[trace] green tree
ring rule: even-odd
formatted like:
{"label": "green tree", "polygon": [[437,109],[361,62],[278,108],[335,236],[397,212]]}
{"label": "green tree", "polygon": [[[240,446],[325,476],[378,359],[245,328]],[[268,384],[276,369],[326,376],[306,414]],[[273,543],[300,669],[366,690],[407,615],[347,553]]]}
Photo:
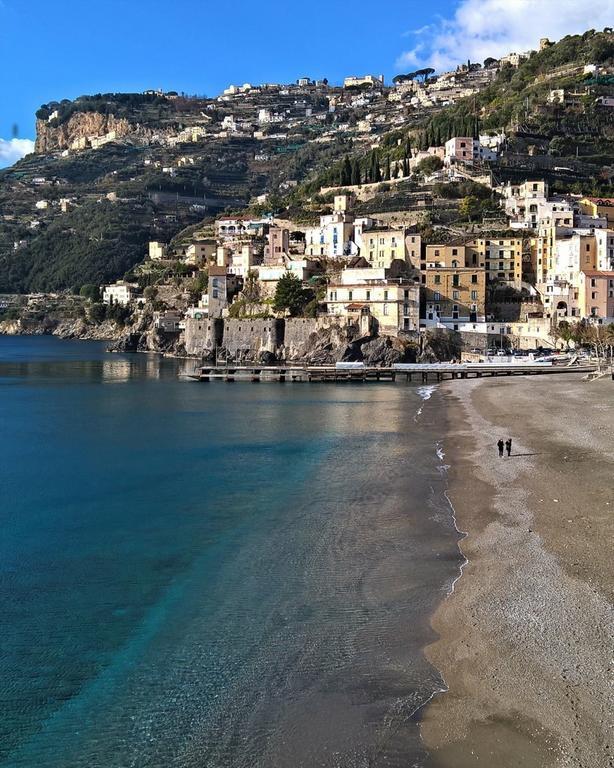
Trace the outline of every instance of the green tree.
{"label": "green tree", "polygon": [[107,312],[107,308],[105,304],[99,303],[95,303],[90,307],[89,316],[91,321],[97,324],[103,322],[106,318]]}
{"label": "green tree", "polygon": [[302,282],[296,276],[289,272],[282,276],[277,285],[273,305],[275,311],[279,312],[288,311],[291,316],[295,316],[300,315],[306,306],[313,299],[313,292],[308,289],[303,288]]}
{"label": "green tree", "polygon": [[429,175],[439,170],[443,167],[443,162],[440,157],[433,155],[420,161],[417,166],[417,170],[425,175]]}
{"label": "green tree", "polygon": [[261,302],[262,298],[261,285],[258,279],[257,273],[250,271],[245,278],[242,294],[248,315],[253,315],[255,309]]}
{"label": "green tree", "polygon": [[153,286],[147,286],[143,292],[144,297],[149,301],[154,301],[158,294],[158,289]]}
{"label": "green tree", "polygon": [[459,206],[459,214],[470,221],[480,213],[480,202],[478,198],[472,195],[470,195],[461,199]]}
{"label": "green tree", "polygon": [[361,172],[359,160],[356,158],[353,161],[352,166],[351,185],[361,185]]}
{"label": "green tree", "polygon": [[341,168],[340,177],[340,182],[341,186],[347,186],[351,184],[352,174],[352,168],[350,160],[348,156],[349,155],[345,155]]}
{"label": "green tree", "polygon": [[563,320],[553,329],[553,334],[555,338],[564,341],[568,350],[570,341],[574,340],[575,332],[575,328],[567,321]]}
{"label": "green tree", "polygon": [[98,286],[93,284],[85,284],[80,288],[79,295],[94,303],[100,301],[100,290]]}

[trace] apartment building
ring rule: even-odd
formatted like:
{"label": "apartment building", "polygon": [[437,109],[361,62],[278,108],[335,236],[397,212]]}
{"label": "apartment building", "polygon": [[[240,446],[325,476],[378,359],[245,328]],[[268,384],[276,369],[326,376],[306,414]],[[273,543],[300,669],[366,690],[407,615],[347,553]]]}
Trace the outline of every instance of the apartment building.
{"label": "apartment building", "polygon": [[522,286],[523,242],[519,236],[510,237],[506,236],[491,239],[479,238],[467,245],[467,252],[471,257],[477,253],[477,260],[470,258],[471,263],[483,264],[486,271],[486,282],[490,284],[501,284],[520,290]]}
{"label": "apartment building", "polygon": [[357,321],[367,316],[376,321],[380,333],[394,335],[401,331],[410,332],[419,330],[420,285],[403,276],[396,269],[376,268],[350,268],[342,270],[340,278],[329,284],[327,295],[327,310],[329,315]]}
{"label": "apartment building", "polygon": [[305,255],[309,257],[324,257],[334,259],[356,254],[358,249],[354,242],[354,229],[355,217],[351,210],[353,203],[353,198],[348,195],[339,195],[334,198],[334,208],[332,213],[321,217],[319,226],[307,228],[305,232]]}
{"label": "apartment building", "polygon": [[360,255],[365,258],[371,267],[378,268],[389,268],[394,260],[400,259],[418,269],[421,250],[421,236],[415,232],[411,232],[404,227],[392,228],[381,226],[373,226],[361,231],[357,226],[355,234],[355,240],[360,249]]}
{"label": "apartment building", "polygon": [[454,330],[458,330],[460,324],[467,322],[478,323],[485,321],[486,272],[483,268],[477,267],[427,266],[424,287],[424,309],[421,324],[424,328],[435,325],[444,325]]}
{"label": "apartment building", "polygon": [[580,316],[605,324],[614,323],[614,270],[607,271],[589,271],[580,273],[579,286],[579,302]]}

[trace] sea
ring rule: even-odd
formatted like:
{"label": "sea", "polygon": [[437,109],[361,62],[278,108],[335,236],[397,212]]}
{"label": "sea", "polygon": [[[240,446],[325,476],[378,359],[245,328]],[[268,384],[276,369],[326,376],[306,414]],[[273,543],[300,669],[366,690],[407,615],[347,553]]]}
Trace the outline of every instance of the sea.
{"label": "sea", "polygon": [[110,354],[102,343],[39,337],[0,337],[0,768],[256,768],[429,766],[429,758],[418,732],[423,705],[446,688],[439,672],[427,662],[422,649],[436,639],[429,620],[460,574],[459,534],[446,496],[445,411],[437,388],[404,383],[199,383],[183,376],[195,363],[142,354]]}

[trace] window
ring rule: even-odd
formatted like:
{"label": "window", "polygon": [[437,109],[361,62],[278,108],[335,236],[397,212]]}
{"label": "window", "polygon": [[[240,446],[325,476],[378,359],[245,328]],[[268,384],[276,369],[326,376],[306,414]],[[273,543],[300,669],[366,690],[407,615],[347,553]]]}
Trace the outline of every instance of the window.
{"label": "window", "polygon": [[389,304],[384,304],[383,307],[383,315],[386,316],[389,314],[388,305]]}
{"label": "window", "polygon": [[433,297],[435,301],[439,301],[441,297],[440,293],[438,292],[434,292],[434,296]]}
{"label": "window", "polygon": [[591,287],[596,287],[596,280],[595,278],[591,278]]}
{"label": "window", "polygon": [[393,248],[393,250],[391,250],[391,259],[395,259],[396,252]]}
{"label": "window", "polygon": [[452,251],[452,255],[458,255],[458,250],[457,248],[453,248]]}
{"label": "window", "polygon": [[348,292],[348,300],[351,301],[353,300],[353,291],[351,290],[349,291]]}
{"label": "window", "polygon": [[591,294],[591,297],[593,300],[597,298],[597,293],[593,291]]}
{"label": "window", "polygon": [[384,290],[384,301],[388,301],[388,290]]}
{"label": "window", "polygon": [[366,292],[366,300],[369,301],[370,301],[371,297],[371,292],[372,291],[368,290]]}
{"label": "window", "polygon": [[458,300],[460,297],[460,292],[456,290],[454,290],[452,294],[453,298],[453,299]]}
{"label": "window", "polygon": [[471,277],[471,283],[473,284],[477,284],[478,282],[478,276],[477,274],[473,274]]}
{"label": "window", "polygon": [[439,257],[440,255],[440,251],[439,249],[435,249],[434,254],[435,252],[435,257]]}
{"label": "window", "polygon": [[471,299],[474,301],[476,301],[478,297],[477,292],[476,290],[472,290],[471,293]]}
{"label": "window", "polygon": [[441,282],[441,276],[437,274],[437,275],[434,276],[434,284],[440,284]]}
{"label": "window", "polygon": [[453,286],[458,287],[459,285],[459,275],[455,274],[454,276],[453,274],[453,280],[452,282]]}
{"label": "window", "polygon": [[409,290],[404,290],[404,299],[407,300],[409,299]]}

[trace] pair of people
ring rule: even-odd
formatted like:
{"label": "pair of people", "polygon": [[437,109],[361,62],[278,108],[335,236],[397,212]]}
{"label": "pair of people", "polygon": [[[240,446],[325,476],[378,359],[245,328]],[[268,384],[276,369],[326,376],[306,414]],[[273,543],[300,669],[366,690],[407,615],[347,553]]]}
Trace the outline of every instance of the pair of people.
{"label": "pair of people", "polygon": [[497,443],[499,453],[499,457],[504,457],[504,448],[507,453],[508,458],[511,454],[512,440],[513,439],[509,438],[504,442],[502,438]]}

